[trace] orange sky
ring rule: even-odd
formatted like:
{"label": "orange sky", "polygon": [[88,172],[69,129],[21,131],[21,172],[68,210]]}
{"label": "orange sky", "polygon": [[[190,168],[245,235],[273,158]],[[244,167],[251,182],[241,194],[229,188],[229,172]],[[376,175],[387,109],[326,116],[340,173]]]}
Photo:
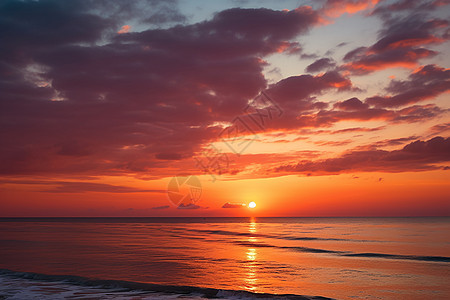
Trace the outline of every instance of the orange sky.
{"label": "orange sky", "polygon": [[[152,193],[145,192],[129,193],[90,192],[80,193],[52,193],[40,192],[43,186],[31,185],[6,185],[2,193],[3,198],[2,207],[3,216],[309,216],[412,216],[416,215],[433,216],[447,215],[450,208],[448,198],[450,191],[448,183],[450,179],[448,172],[442,171],[426,171],[428,172],[386,173],[360,173],[324,176],[286,176],[274,178],[219,181],[213,182],[201,175],[203,192],[201,199],[197,202],[199,209],[185,210],[177,209],[169,200],[164,192],[170,178],[152,181],[150,185],[147,181],[124,178],[105,178],[99,182],[127,182],[129,186],[145,188],[151,187],[160,188],[164,191]],[[225,203],[248,203],[253,201],[257,204],[257,208],[227,209],[220,208]],[[168,208],[162,209],[151,209],[159,206]]]}

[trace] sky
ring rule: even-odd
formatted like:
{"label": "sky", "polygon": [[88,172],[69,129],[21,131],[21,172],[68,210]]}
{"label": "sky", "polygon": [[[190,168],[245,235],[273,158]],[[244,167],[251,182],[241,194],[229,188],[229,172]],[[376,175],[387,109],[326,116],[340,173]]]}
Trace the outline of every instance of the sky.
{"label": "sky", "polygon": [[[450,25],[450,0],[390,0],[240,1],[132,0],[128,1],[60,0],[0,1],[0,217],[41,216],[441,216],[450,216]],[[248,208],[250,201],[257,207]]]}

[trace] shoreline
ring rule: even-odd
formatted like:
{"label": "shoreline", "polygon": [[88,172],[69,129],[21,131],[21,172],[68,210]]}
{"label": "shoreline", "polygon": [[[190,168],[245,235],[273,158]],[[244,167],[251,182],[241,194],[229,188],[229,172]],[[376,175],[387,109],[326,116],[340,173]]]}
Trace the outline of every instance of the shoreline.
{"label": "shoreline", "polygon": [[118,298],[123,299],[155,299],[172,299],[179,296],[185,299],[284,299],[307,300],[332,300],[334,299],[321,296],[312,296],[289,294],[280,294],[258,293],[242,290],[234,290],[209,288],[189,286],[163,285],[152,283],[135,282],[120,280],[98,279],[84,277],[71,275],[53,275],[30,272],[18,272],[6,269],[0,269],[0,299],[23,299],[23,297],[32,298],[40,296],[45,297],[45,299],[61,299],[69,297],[76,299],[86,299],[93,296],[98,297],[106,297],[110,299]]}

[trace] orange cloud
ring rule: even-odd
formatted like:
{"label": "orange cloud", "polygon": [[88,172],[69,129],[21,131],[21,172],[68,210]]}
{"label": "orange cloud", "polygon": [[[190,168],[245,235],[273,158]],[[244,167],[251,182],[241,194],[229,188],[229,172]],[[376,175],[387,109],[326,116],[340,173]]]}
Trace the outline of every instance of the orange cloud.
{"label": "orange cloud", "polygon": [[346,13],[352,14],[369,9],[373,8],[380,0],[357,0],[353,1],[345,0],[328,0],[322,9],[324,15],[332,18],[336,18]]}
{"label": "orange cloud", "polygon": [[412,69],[416,68],[419,64],[412,62],[381,62],[381,61],[376,64],[353,63],[352,63],[344,65],[344,68],[354,71],[356,73],[368,73],[372,72],[386,69],[391,68],[403,68]]}
{"label": "orange cloud", "polygon": [[426,38],[414,38],[401,40],[390,44],[389,47],[392,48],[401,48],[406,47],[421,46],[427,44],[440,43],[445,42],[445,39],[439,38],[434,36],[430,36]]}
{"label": "orange cloud", "polygon": [[418,60],[423,58],[432,57],[438,54],[434,51],[422,48],[416,49],[409,49],[401,48],[372,54],[368,51],[357,55],[357,59],[344,65],[343,64],[343,69],[350,71],[353,73],[361,75],[384,69],[402,67],[402,68],[415,69],[418,65]]}
{"label": "orange cloud", "polygon": [[127,33],[131,30],[131,26],[129,25],[125,25],[123,26],[122,26],[120,30],[116,33],[121,34]]}

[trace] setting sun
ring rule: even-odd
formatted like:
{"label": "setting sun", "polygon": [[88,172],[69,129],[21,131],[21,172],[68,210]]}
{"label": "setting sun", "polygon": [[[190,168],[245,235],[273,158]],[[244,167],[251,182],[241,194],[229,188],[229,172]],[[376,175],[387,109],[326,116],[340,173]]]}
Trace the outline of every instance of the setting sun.
{"label": "setting sun", "polygon": [[256,203],[254,202],[250,202],[248,205],[249,208],[255,208],[256,207]]}

